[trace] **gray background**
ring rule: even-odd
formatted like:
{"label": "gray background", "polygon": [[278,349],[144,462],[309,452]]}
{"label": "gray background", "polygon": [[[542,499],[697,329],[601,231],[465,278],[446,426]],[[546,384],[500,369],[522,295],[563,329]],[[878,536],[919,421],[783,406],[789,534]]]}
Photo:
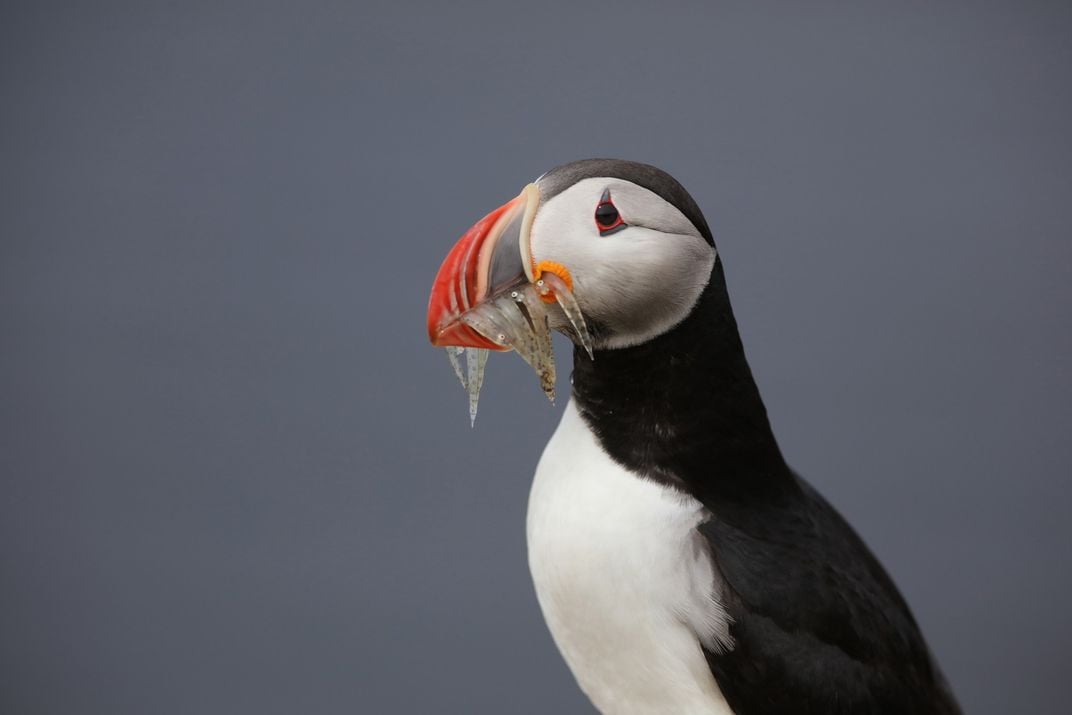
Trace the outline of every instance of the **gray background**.
{"label": "gray background", "polygon": [[544,628],[526,571],[523,524],[530,474],[563,406],[548,407],[527,367],[514,356],[493,357],[475,432],[444,355],[426,344],[424,314],[430,282],[447,248],[472,223],[555,163],[602,154],[654,162],[675,174],[700,202],[716,234],[749,355],[787,457],[856,524],[902,587],[963,704],[970,713],[1067,713],[1070,568],[1072,200],[1072,12],[1067,3],[760,4],[508,4],[278,3],[4,3],[0,15],[0,702],[4,713],[590,713]]}

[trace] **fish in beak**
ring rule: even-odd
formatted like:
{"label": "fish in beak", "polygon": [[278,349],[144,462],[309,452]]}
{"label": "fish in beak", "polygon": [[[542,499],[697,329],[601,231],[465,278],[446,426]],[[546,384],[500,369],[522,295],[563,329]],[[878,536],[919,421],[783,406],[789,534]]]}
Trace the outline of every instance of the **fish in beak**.
{"label": "fish in beak", "polygon": [[535,371],[545,394],[553,403],[556,377],[550,329],[550,311],[560,311],[572,328],[575,338],[592,354],[592,343],[585,323],[572,292],[572,280],[566,267],[550,262],[534,263],[530,244],[533,220],[539,207],[540,193],[536,184],[528,184],[517,197],[491,212],[466,232],[448,253],[435,278],[429,302],[427,324],[429,338],[433,345],[445,348],[457,376],[469,394],[471,424],[475,421],[484,368],[489,351],[516,351]]}

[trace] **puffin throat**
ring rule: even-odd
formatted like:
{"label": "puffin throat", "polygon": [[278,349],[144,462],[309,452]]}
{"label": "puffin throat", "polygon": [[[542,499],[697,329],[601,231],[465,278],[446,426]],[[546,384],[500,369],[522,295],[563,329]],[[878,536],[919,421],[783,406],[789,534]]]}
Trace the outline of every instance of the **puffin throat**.
{"label": "puffin throat", "polygon": [[771,429],[766,410],[746,360],[728,296],[720,257],[715,262],[708,282],[691,313],[677,326],[645,343],[627,348],[595,350],[594,359],[575,347],[572,392],[580,412],[611,457],[634,472],[697,496],[738,499],[764,497],[795,485],[795,478],[783,459]]}

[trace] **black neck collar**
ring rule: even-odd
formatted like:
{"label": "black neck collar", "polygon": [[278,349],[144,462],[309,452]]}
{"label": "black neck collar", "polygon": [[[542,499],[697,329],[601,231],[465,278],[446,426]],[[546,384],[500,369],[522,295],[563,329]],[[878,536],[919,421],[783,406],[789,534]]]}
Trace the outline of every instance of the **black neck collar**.
{"label": "black neck collar", "polygon": [[745,356],[728,296],[720,258],[715,263],[709,281],[691,314],[672,330],[643,344],[628,348],[596,351],[594,361],[581,349],[574,349],[573,395],[579,410],[611,457],[632,471],[691,494],[703,502],[769,500],[797,487],[797,482],[782,458]]}

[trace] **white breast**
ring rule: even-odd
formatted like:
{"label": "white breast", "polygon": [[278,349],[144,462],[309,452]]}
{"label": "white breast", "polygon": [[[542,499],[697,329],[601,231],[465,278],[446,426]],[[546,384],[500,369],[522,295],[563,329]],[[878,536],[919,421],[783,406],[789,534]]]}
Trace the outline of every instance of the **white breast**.
{"label": "white breast", "polygon": [[733,715],[710,671],[700,646],[721,650],[732,646],[726,614],[719,604],[719,582],[704,542],[694,528],[706,515],[699,501],[631,473],[608,456],[571,401],[539,464],[530,496],[527,522],[529,562],[540,606],[556,643],[583,691],[604,715],[694,714]]}

